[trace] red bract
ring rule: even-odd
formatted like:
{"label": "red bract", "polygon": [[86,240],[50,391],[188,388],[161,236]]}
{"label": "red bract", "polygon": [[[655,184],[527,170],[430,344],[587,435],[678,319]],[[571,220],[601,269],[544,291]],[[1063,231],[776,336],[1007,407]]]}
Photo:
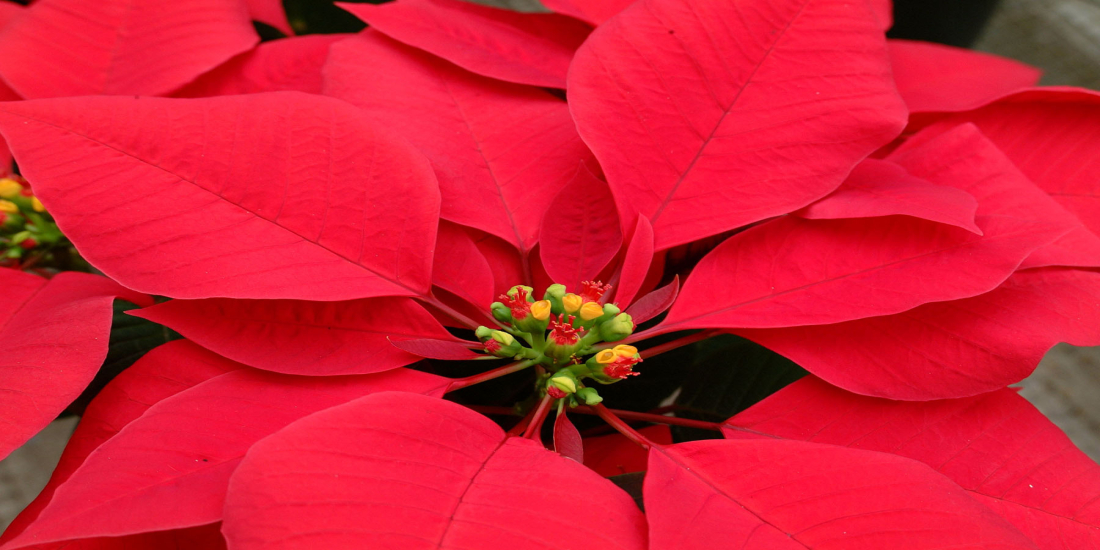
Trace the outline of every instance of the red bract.
{"label": "red bract", "polygon": [[[831,0],[578,0],[547,2],[555,14],[520,14],[448,0],[398,0],[392,4],[346,6],[374,27],[356,36],[290,38],[231,53],[203,68],[120,66],[117,75],[176,75],[171,87],[150,76],[125,93],[174,94],[183,98],[82,97],[0,103],[0,128],[36,194],[89,262],[124,286],[172,298],[136,314],[176,329],[191,341],[158,347],[95,399],[49,487],[5,536],[6,548],[185,545],[232,548],[798,548],[1083,547],[1096,541],[1094,505],[1094,469],[1004,387],[1025,377],[1054,342],[1100,344],[1100,214],[1095,176],[1097,95],[1068,89],[1013,92],[1035,76],[1029,68],[959,51],[885,40],[887,3]],[[667,427],[633,428],[626,420],[716,430],[718,422],[670,416],[656,404],[686,379],[715,392],[726,382],[705,378],[729,366],[720,340],[685,346],[731,331],[775,350],[843,391],[811,377],[724,423],[727,433],[761,440],[674,443]],[[11,430],[12,446],[36,431],[76,390],[8,385],[60,404]],[[645,470],[644,517],[627,493],[601,477]],[[669,376],[667,392],[633,402],[622,395]],[[580,415],[598,415],[620,433],[601,437]],[[553,453],[540,442],[544,422],[556,410]],[[270,4],[253,2],[253,16],[283,26]],[[34,348],[72,336],[89,347],[88,334],[53,331]],[[85,363],[82,385],[102,358],[71,353]],[[929,61],[945,66],[932,81],[917,78]],[[1031,430],[1041,448],[1031,451],[1013,429]],[[44,288],[79,277],[62,273]],[[74,94],[47,78],[40,85]]]}
{"label": "red bract", "polygon": [[112,300],[120,298],[142,305],[150,305],[149,297],[128,290],[105,278],[81,273],[67,273],[48,279],[10,269],[0,268],[0,284],[5,298],[0,305],[0,370],[5,396],[0,405],[0,417],[4,418],[4,428],[0,433],[0,458],[5,457],[54,419],[90,383],[106,355],[112,315]]}

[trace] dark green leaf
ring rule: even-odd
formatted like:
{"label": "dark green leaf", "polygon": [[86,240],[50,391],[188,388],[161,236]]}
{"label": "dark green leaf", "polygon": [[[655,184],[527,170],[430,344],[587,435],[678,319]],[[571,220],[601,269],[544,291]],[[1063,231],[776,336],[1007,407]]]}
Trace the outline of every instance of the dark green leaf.
{"label": "dark green leaf", "polygon": [[[702,342],[698,345],[698,353],[676,401],[676,416],[714,422],[721,422],[765,398],[807,374],[800,366],[782,356],[748,340],[732,335],[721,335]],[[676,442],[722,437],[718,432],[680,427],[672,427],[673,437]]]}

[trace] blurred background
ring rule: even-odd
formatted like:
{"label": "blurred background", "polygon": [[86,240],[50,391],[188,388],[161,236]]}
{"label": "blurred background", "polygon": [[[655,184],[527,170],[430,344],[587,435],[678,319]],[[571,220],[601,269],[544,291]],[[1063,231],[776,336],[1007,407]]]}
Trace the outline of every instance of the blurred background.
{"label": "blurred background", "polygon": [[[979,50],[1015,59],[1044,69],[1043,85],[1077,86],[1100,90],[1100,0],[895,0],[896,24],[890,35],[895,37],[935,41]],[[1021,393],[1068,434],[1081,450],[1100,462],[1100,348],[1077,348],[1060,344],[1050,352],[1031,377],[1021,383]],[[46,483],[77,420],[71,417],[53,423],[44,431],[0,463],[0,531],[4,528]],[[326,0],[285,0],[288,12],[296,27],[310,26],[303,20],[295,21],[297,13],[324,4],[336,20],[343,15]],[[355,31],[358,24],[353,20],[348,22],[334,21],[328,30]],[[517,1],[513,0],[479,0],[486,3]]]}

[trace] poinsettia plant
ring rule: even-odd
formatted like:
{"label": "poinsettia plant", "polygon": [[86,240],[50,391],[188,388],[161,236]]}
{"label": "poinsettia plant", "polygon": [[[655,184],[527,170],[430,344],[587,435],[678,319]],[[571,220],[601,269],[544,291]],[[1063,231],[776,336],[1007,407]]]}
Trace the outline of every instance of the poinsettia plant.
{"label": "poinsettia plant", "polygon": [[[12,265],[0,271],[8,299],[1,305],[2,457],[38,431],[85,389],[104,360],[116,297],[141,307],[129,312],[184,336],[153,349],[106,386],[88,406],[48,486],[0,538],[3,550],[22,548],[1086,548],[1100,545],[1100,468],[1012,389],[1055,342],[1100,345],[1099,93],[1069,88],[1032,88],[1038,72],[1009,60],[929,44],[885,40],[890,4],[856,0],[544,0],[551,13],[521,13],[449,0],[342,5],[370,27],[355,35],[294,36],[257,44],[250,17],[292,33],[278,2],[39,0],[26,9],[0,3],[0,75],[6,84],[0,129],[19,167],[9,178]],[[62,272],[24,243],[30,234],[52,231],[57,246],[72,245],[97,273]]]}

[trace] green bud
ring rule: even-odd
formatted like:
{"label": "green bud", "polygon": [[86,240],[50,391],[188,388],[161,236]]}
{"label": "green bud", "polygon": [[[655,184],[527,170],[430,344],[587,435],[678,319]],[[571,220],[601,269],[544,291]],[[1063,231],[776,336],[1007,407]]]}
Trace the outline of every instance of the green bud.
{"label": "green bud", "polygon": [[585,405],[592,406],[597,405],[603,401],[603,398],[600,396],[595,388],[586,387],[579,389],[576,393],[577,397],[584,401]]}
{"label": "green bud", "polygon": [[483,341],[491,337],[493,330],[488,327],[483,326],[479,326],[475,331],[475,335],[479,340]]}
{"label": "green bud", "polygon": [[490,307],[491,309],[491,313],[494,318],[502,323],[511,324],[513,321],[510,308],[501,302],[493,302]]}
{"label": "green bud", "polygon": [[605,321],[599,325],[600,334],[602,339],[607,342],[615,342],[623,339],[632,334],[634,328],[634,324],[630,315],[625,313],[619,313],[609,320]]}
{"label": "green bud", "polygon": [[562,299],[567,292],[565,285],[559,284],[553,284],[549,286],[544,294],[543,299],[550,301],[552,306],[551,313],[560,315],[564,312],[564,307],[562,301]]}
{"label": "green bud", "polygon": [[565,393],[572,394],[576,392],[578,383],[571,373],[567,372],[561,372],[551,377],[547,382],[548,386],[553,386]]}
{"label": "green bud", "polygon": [[485,340],[485,350],[499,357],[513,357],[522,352],[523,347],[512,335],[502,331],[496,330],[490,332],[489,338]]}

